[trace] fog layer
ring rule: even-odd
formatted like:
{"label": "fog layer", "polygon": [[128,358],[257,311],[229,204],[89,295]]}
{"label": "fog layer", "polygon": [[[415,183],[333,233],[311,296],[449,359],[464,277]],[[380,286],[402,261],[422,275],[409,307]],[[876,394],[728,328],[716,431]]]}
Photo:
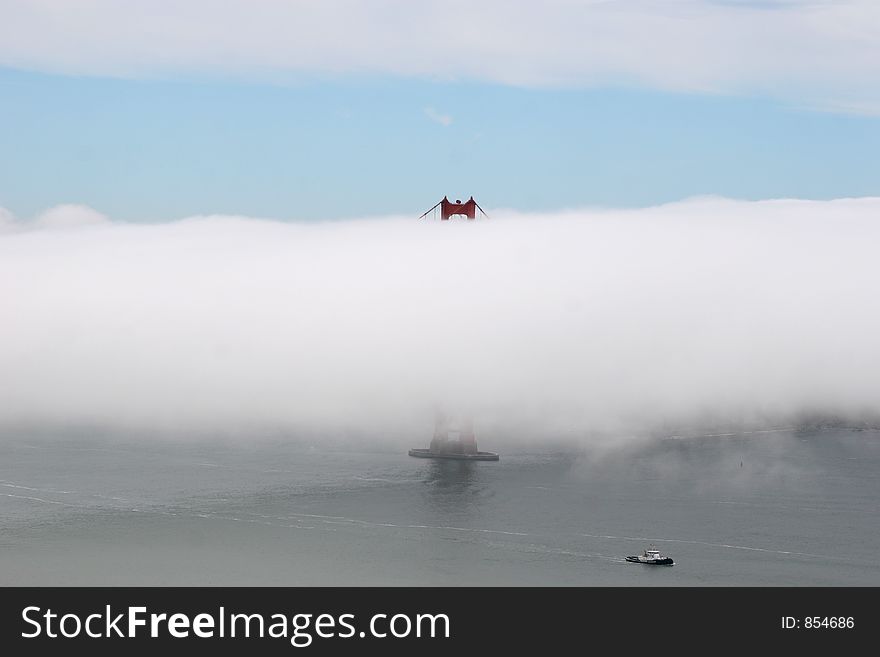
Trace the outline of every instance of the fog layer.
{"label": "fog layer", "polygon": [[587,439],[595,433],[630,435],[672,426],[710,422],[784,424],[815,413],[859,420],[880,410],[880,257],[880,198],[820,202],[787,200],[756,202],[704,199],[639,210],[583,210],[527,215],[497,209],[490,220],[440,222],[394,217],[332,222],[292,223],[228,216],[197,217],[166,224],[117,224],[88,208],[63,205],[34,220],[18,220],[0,208],[0,425],[101,425],[141,429],[220,431],[239,428],[318,431],[357,430],[378,436],[430,429],[435,405],[473,413],[477,424],[537,436],[561,433]]}

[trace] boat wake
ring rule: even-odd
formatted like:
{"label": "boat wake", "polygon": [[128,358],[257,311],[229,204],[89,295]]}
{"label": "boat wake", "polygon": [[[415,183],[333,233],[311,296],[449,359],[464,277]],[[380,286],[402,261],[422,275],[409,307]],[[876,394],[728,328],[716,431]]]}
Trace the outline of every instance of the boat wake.
{"label": "boat wake", "polygon": [[728,549],[759,552],[789,556],[795,556],[819,559],[826,559],[844,562],[850,562],[854,560],[835,556],[767,548],[705,541],[682,539],[669,539],[646,537],[603,535],[580,533],[579,535],[586,537],[613,540],[629,540],[642,542],[649,541],[668,543],[689,544]]}

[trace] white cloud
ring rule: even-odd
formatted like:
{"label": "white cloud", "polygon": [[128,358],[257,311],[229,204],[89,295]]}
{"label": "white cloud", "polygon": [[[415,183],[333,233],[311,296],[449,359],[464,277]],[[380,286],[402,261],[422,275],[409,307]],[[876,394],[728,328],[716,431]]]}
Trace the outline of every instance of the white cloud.
{"label": "white cloud", "polygon": [[231,0],[221,3],[208,0],[3,0],[0,4],[0,65],[77,74],[141,76],[205,73],[263,76],[302,72],[323,74],[358,73],[482,80],[526,86],[581,86],[611,83],[687,91],[731,93],[768,93],[796,102],[831,107],[876,107],[880,101],[880,4],[874,0],[730,2],[715,0],[550,0],[538,3],[527,0],[427,0],[420,2],[341,0]]}
{"label": "white cloud", "polygon": [[87,206],[71,204],[55,206],[44,212],[34,219],[33,224],[34,228],[75,228],[83,226],[91,226],[109,222],[109,218]]}
{"label": "white cloud", "polygon": [[15,225],[15,217],[12,212],[0,206],[0,231],[13,228]]}
{"label": "white cloud", "polygon": [[880,236],[880,199],[744,202],[710,198],[646,209],[525,215],[495,210],[489,221],[440,223],[397,218],[295,225],[240,217],[201,217],[165,224],[96,224],[83,231],[48,228],[0,233],[0,425],[87,422],[150,428],[355,427],[382,436],[408,429],[429,431],[433,403],[474,408],[479,426],[509,426],[534,437],[557,432],[636,431],[695,421],[788,421],[810,411],[855,417],[880,411],[880,313],[875,300],[880,264],[875,252]]}
{"label": "white cloud", "polygon": [[63,204],[49,208],[30,220],[20,221],[7,209],[0,207],[0,233],[54,229],[73,229],[110,223],[110,219],[105,215],[87,206],[78,204]]}
{"label": "white cloud", "polygon": [[447,127],[452,124],[453,120],[452,116],[438,112],[438,111],[431,107],[426,107],[424,110],[425,115],[431,120],[445,127]]}

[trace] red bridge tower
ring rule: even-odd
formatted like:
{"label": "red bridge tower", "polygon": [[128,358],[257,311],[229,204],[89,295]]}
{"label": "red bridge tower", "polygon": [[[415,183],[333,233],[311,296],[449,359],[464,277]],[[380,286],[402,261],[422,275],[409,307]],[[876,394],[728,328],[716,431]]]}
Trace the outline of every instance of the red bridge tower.
{"label": "red bridge tower", "polygon": [[434,206],[418,218],[422,219],[432,213],[436,216],[436,210],[440,208],[440,216],[441,220],[448,220],[450,217],[458,215],[464,216],[471,220],[476,219],[476,213],[478,209],[484,217],[488,218],[488,216],[475,200],[472,195],[467,202],[455,201],[456,202],[449,201],[446,196]]}

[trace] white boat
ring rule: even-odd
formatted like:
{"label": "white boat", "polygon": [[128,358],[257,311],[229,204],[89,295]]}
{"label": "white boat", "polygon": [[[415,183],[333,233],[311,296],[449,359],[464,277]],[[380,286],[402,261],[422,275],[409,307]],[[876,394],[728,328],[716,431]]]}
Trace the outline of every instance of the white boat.
{"label": "white boat", "polygon": [[648,565],[660,565],[671,566],[675,564],[672,558],[661,554],[659,550],[652,544],[648,549],[644,551],[642,555],[632,556],[628,556],[625,558],[627,562],[638,563]]}

